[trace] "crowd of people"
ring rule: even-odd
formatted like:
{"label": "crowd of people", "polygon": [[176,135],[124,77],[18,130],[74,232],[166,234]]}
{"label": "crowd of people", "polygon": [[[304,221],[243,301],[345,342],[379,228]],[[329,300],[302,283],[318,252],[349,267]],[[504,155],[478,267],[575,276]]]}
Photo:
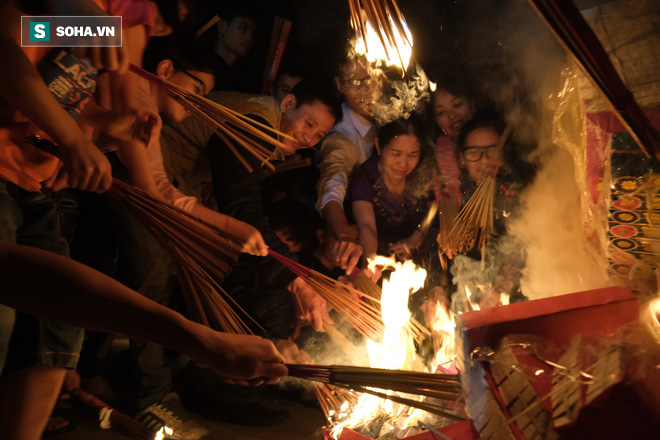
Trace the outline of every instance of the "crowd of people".
{"label": "crowd of people", "polygon": [[[302,56],[289,56],[282,65],[268,96],[248,88],[234,66],[254,45],[258,22],[250,2],[220,2],[214,8],[201,1],[121,0],[34,2],[0,1],[0,43],[8,66],[0,70],[0,240],[0,348],[0,430],[3,438],[33,440],[72,428],[67,420],[52,415],[61,395],[80,386],[80,376],[103,375],[103,365],[75,373],[84,352],[99,353],[98,334],[80,328],[129,335],[127,373],[132,379],[113,391],[114,404],[155,430],[166,424],[180,440],[210,439],[210,431],[190,416],[189,409],[207,418],[252,425],[276,424],[288,415],[260,404],[263,387],[244,387],[275,382],[287,374],[285,363],[313,362],[302,343],[311,333],[323,333],[325,324],[342,320],[316,291],[267,253],[269,249],[344,283],[362,271],[375,282],[388,275],[368,265],[376,254],[414,260],[431,274],[420,300],[451,302],[458,280],[481,288],[484,303],[492,291],[517,296],[525,252],[520,249],[515,258],[496,258],[487,271],[461,269],[478,264],[484,251],[475,248],[461,256],[446,252],[450,265],[442,264],[437,240],[439,216],[458,213],[487,174],[496,174],[495,227],[486,254],[497,253],[499,244],[507,240],[506,223],[516,211],[518,195],[535,175],[532,167],[522,161],[513,141],[498,142],[505,131],[505,115],[499,115],[463,72],[442,72],[425,111],[378,126],[369,107],[380,94],[365,58],[342,60],[332,75],[310,74]],[[190,321],[171,256],[147,227],[107,193],[114,179],[129,183],[162,203],[169,204],[240,240],[242,254],[221,286],[254,321],[254,337],[223,333]],[[273,173],[255,156],[234,154],[232,143],[156,84],[127,71],[129,62],[177,86],[249,117],[254,127],[269,127],[285,134],[279,147],[265,143],[277,165],[298,154],[309,158],[312,165]],[[96,48],[20,47],[20,16],[25,15],[122,15],[124,46]],[[49,139],[59,148],[56,156],[29,141],[34,135]],[[431,207],[444,199],[453,208],[436,214]],[[68,94],[55,93],[58,79],[71,86]],[[216,14],[210,35],[197,31]]]}

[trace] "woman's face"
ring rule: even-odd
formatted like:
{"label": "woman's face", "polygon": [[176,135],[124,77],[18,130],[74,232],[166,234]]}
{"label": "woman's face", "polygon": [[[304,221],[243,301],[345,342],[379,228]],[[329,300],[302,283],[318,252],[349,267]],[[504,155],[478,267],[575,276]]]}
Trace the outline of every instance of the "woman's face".
{"label": "woman's face", "polygon": [[437,90],[433,95],[433,106],[436,122],[449,138],[455,142],[458,138],[460,130],[465,123],[472,118],[473,114],[472,104],[465,98],[461,96],[456,96],[444,90]]}
{"label": "woman's face", "polygon": [[379,164],[381,173],[387,182],[399,182],[412,172],[420,161],[420,144],[416,136],[408,134],[403,134],[395,137],[386,145],[380,147],[380,151]]}
{"label": "woman's face", "polygon": [[501,162],[500,153],[496,151],[496,145],[500,135],[495,129],[488,127],[479,128],[469,133],[466,137],[464,143],[464,147],[461,153],[461,163],[466,169],[469,175],[475,182],[479,182],[484,171],[489,165]]}

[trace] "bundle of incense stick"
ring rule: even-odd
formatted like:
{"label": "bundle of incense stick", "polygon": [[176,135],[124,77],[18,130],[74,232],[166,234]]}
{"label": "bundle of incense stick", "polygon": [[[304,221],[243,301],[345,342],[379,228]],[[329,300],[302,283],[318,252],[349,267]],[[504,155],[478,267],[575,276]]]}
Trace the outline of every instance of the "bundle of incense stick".
{"label": "bundle of incense stick", "polygon": [[136,440],[155,440],[156,432],[129,416],[116,410],[108,404],[99,399],[95,396],[80,389],[76,389],[70,393],[82,403],[89,408],[99,413],[100,417],[105,420],[109,419],[111,426],[116,426],[126,435]]}
{"label": "bundle of incense stick", "polygon": [[288,371],[290,376],[333,385],[364,393],[370,394],[447,417],[462,420],[462,416],[448,412],[452,411],[445,406],[423,401],[418,401],[400,396],[388,394],[373,390],[373,388],[423,396],[442,400],[457,401],[462,398],[462,389],[456,375],[444,374],[436,374],[399,370],[388,370],[363,367],[316,365],[287,364]]}
{"label": "bundle of incense stick", "polygon": [[261,94],[266,95],[270,94],[272,87],[278,71],[292,24],[292,22],[282,17],[276,16],[274,18],[270,46],[266,66]]}
{"label": "bundle of incense stick", "polygon": [[[366,275],[361,271],[355,278],[354,282],[357,289],[363,292],[365,295],[364,297],[366,301],[371,302],[374,307],[379,308],[381,296],[382,296],[382,289]],[[406,329],[410,330],[415,341],[420,342],[430,336],[431,332],[426,327],[420,323],[415,318],[411,317],[406,325]]]}
{"label": "bundle of incense stick", "polygon": [[[242,244],[239,239],[213,225],[204,222],[168,203],[157,200],[138,188],[113,178],[112,185],[108,193],[129,210],[161,244],[172,256],[177,266],[184,297],[190,312],[195,320],[207,326],[228,332],[240,334],[251,334],[252,332],[235,310],[238,310],[259,327],[257,323],[217,284],[231,271],[232,264],[236,262],[241,251]],[[26,141],[51,154],[58,156],[58,147],[52,142],[38,136],[31,136]]]}
{"label": "bundle of incense stick", "polygon": [[312,159],[308,157],[303,158],[301,154],[296,154],[285,159],[274,163],[274,170],[269,172],[267,169],[266,175],[284,172],[305,167],[312,165]]}
{"label": "bundle of incense stick", "polygon": [[458,208],[456,200],[447,195],[442,194],[438,203],[439,219],[439,231],[436,240],[439,245],[439,258],[442,265],[443,269],[447,270],[447,265],[446,256],[443,252],[448,245],[447,244],[451,238],[451,231],[454,225],[454,221],[457,215]]}
{"label": "bundle of incense stick", "polygon": [[375,341],[379,341],[384,331],[384,325],[380,316],[380,307],[373,306],[372,301],[381,302],[373,299],[369,302],[360,300],[362,293],[355,289],[287,258],[269,249],[269,254],[275,258],[294,273],[301,278],[317,293],[321,296],[361,334]]}
{"label": "bundle of incense stick", "polygon": [[[162,79],[155,75],[130,63],[129,70],[163,89],[173,98],[210,127],[225,143],[248,171],[252,173],[253,169],[237,149],[236,145],[240,146],[266,166],[274,170],[274,165],[269,161],[274,157],[274,153],[259,142],[264,142],[281,149],[287,149],[280,140],[285,138],[296,141],[293,137],[285,134],[276,129],[261,123],[226,107],[196,94],[188,91],[177,85]],[[269,132],[278,137],[272,137]]]}
{"label": "bundle of incense stick", "polygon": [[397,45],[396,32],[412,47],[412,42],[408,40],[408,35],[404,18],[395,0],[348,0],[351,16],[351,26],[358,36],[363,39],[366,51],[370,50],[369,49],[366,29],[368,21],[377,34],[388,58],[392,58],[387,51],[388,45],[395,48],[402,67],[406,65],[403,60],[400,49]]}
{"label": "bundle of incense stick", "polygon": [[351,408],[357,403],[359,394],[346,389],[323,383],[313,382],[313,388],[325,417],[328,422],[333,423],[333,416],[337,415],[340,413],[342,406],[347,403]]}
{"label": "bundle of incense stick", "polygon": [[[484,170],[484,174],[476,190],[454,219],[453,226],[449,234],[438,235],[437,239],[440,249],[446,254],[467,252],[477,245],[482,251],[482,267],[485,247],[487,241],[493,228],[493,211],[498,167],[491,166]],[[508,123],[495,146],[496,153],[499,157],[513,126]]]}
{"label": "bundle of incense stick", "polygon": [[208,224],[169,204],[154,199],[143,191],[120,181],[114,180],[109,194],[128,209],[154,236],[172,256],[177,266],[181,284],[186,302],[194,319],[202,324],[229,332],[240,334],[251,334],[250,329],[235,310],[238,310],[249,319],[247,313],[218,285],[230,271],[233,263],[237,260],[241,247],[240,240],[215,226]]}

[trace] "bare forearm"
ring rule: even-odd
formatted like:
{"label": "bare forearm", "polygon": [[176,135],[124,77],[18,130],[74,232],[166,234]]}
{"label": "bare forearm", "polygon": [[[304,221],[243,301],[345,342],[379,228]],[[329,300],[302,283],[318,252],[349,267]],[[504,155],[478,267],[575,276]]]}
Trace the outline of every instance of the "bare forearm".
{"label": "bare forearm", "polygon": [[182,352],[190,350],[194,345],[193,334],[197,325],[185,319],[179,314],[140,295],[101,273],[68,259],[41,250],[14,245],[2,242],[0,246],[0,279],[4,280],[0,295],[2,303],[26,312],[72,325],[96,330],[120,332],[152,341]]}
{"label": "bare forearm", "polygon": [[287,373],[284,361],[271,342],[256,336],[237,335],[219,332],[186,319],[181,315],[142,296],[102,274],[71,260],[41,250],[0,242],[0,279],[8,280],[0,291],[0,302],[23,311],[72,325],[97,330],[119,332],[160,344],[190,356],[194,360],[202,365],[213,369],[223,376],[237,379],[246,384],[258,384],[263,381],[274,382]]}
{"label": "bare forearm", "polygon": [[0,37],[2,41],[0,45],[4,50],[3,58],[11,65],[12,69],[0,69],[0,95],[11,105],[57,142],[61,147],[66,148],[81,142],[84,137],[80,129],[66,111],[59,105],[46,86],[35,68],[16,43],[5,37]]}
{"label": "bare forearm", "polygon": [[378,244],[377,233],[374,228],[368,227],[360,227],[358,224],[359,234],[359,240],[364,250],[363,254],[366,259],[374,258],[377,254]]}

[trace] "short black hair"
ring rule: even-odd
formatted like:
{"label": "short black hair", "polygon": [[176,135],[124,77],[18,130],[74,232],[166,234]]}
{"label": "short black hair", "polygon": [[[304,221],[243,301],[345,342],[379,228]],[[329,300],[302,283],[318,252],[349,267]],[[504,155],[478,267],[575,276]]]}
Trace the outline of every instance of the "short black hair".
{"label": "short black hair", "polygon": [[168,59],[172,61],[175,69],[180,70],[192,70],[213,74],[213,69],[206,52],[197,44],[191,39],[183,36],[176,32],[168,36],[151,38],[144,52],[143,59],[143,68],[150,72],[155,73],[158,65],[162,61]]}
{"label": "short black hair", "polygon": [[499,134],[501,135],[504,131],[506,125],[500,115],[492,108],[488,108],[478,112],[467,122],[463,126],[460,131],[458,138],[458,144],[460,151],[465,149],[464,145],[466,137],[472,132],[478,129],[485,128],[491,128]]}
{"label": "short black hair", "polygon": [[331,82],[322,80],[309,78],[310,79],[304,79],[295,86],[290,92],[296,99],[296,109],[306,104],[312,104],[318,100],[329,108],[336,121],[340,120],[342,115],[341,106],[341,102],[337,94],[336,89]]}

